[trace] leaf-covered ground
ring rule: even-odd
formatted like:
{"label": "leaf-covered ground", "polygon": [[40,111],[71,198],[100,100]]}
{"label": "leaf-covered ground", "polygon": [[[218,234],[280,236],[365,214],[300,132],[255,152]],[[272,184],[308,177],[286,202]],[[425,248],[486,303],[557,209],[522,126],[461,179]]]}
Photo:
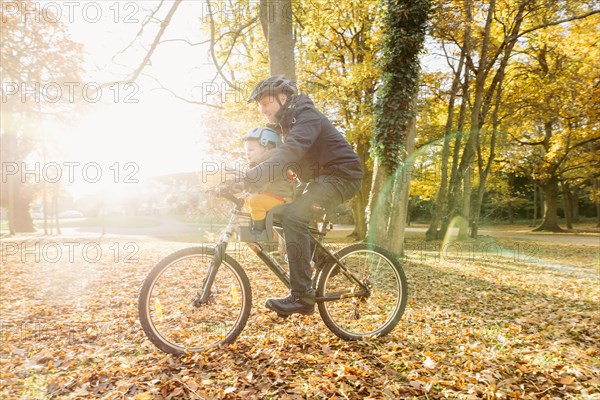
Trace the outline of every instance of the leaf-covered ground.
{"label": "leaf-covered ground", "polygon": [[469,243],[451,247],[429,243],[409,242],[407,256],[403,261],[409,282],[409,305],[397,329],[387,337],[346,343],[329,332],[317,314],[310,317],[275,318],[263,306],[266,297],[285,294],[285,289],[251,256],[244,261],[253,285],[254,307],[246,329],[235,343],[203,354],[174,357],[159,352],[144,336],[137,318],[137,296],[142,280],[155,262],[186,244],[143,238],[108,236],[100,238],[32,238],[25,242],[2,241],[0,391],[2,398],[43,399],[47,398],[166,399],[276,398],[280,399],[515,398],[549,399],[576,398],[600,398],[600,318],[598,308],[600,293],[598,247],[510,241]]}

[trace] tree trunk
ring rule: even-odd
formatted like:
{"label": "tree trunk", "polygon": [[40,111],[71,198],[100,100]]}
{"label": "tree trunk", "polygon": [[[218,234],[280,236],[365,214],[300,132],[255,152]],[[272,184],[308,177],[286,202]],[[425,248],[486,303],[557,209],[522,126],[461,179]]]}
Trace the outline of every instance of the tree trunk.
{"label": "tree trunk", "polygon": [[[461,225],[458,235],[458,240],[467,240],[469,233],[469,229],[472,223],[470,214],[471,208],[472,184],[472,163],[465,169],[463,169],[462,177],[463,181],[462,204],[461,215],[468,224]],[[473,132],[470,133],[473,135]]]}
{"label": "tree trunk", "polygon": [[[284,75],[294,82],[296,82],[294,50],[293,25],[293,17],[291,0],[272,1],[264,0],[260,0],[260,20],[265,38],[268,44],[270,69],[271,75]],[[285,242],[283,238],[279,237],[278,249],[281,254],[285,254]]]}
{"label": "tree trunk", "polygon": [[579,187],[575,187],[571,192],[571,196],[570,198],[571,202],[572,214],[573,223],[578,223],[580,222],[579,217]]}
{"label": "tree trunk", "polygon": [[570,189],[567,183],[563,183],[561,184],[563,203],[563,208],[566,222],[566,226],[568,230],[573,230],[573,220]]}
{"label": "tree trunk", "polygon": [[413,199],[414,198],[409,195],[408,198],[406,223],[406,226],[409,227],[411,226],[412,218],[412,213],[413,209],[412,208],[414,204]]}
{"label": "tree trunk", "polygon": [[[411,120],[408,129],[406,140],[407,157],[403,168],[398,171],[396,177],[396,191],[398,200],[393,203],[398,205],[392,208],[392,212],[390,226],[390,243],[389,250],[398,255],[403,255],[404,245],[404,236],[408,212],[408,203],[409,192],[412,175],[412,155],[414,152],[416,132],[416,114]],[[416,101],[413,101],[413,107],[416,107]]]}
{"label": "tree trunk", "polygon": [[441,177],[440,188],[436,197],[435,207],[430,225],[426,233],[426,240],[435,240],[439,238],[439,227],[440,223],[448,211],[448,169],[451,135],[454,118],[454,109],[456,96],[460,87],[460,81],[465,58],[465,52],[463,48],[459,61],[456,73],[454,74],[453,81],[448,104],[448,112],[447,119],[444,131],[444,141],[441,159]]}
{"label": "tree trunk", "polygon": [[596,227],[600,227],[600,178],[596,178],[593,180],[594,186],[595,200],[596,210],[596,214],[597,222]]}
{"label": "tree trunk", "polygon": [[433,212],[432,219],[425,235],[426,240],[434,240],[438,239],[440,222],[445,214],[447,209],[448,203],[447,178],[448,178],[447,169],[449,156],[450,138],[448,134],[444,138],[444,142],[442,151],[441,180],[440,187],[437,194]]}
{"label": "tree trunk", "polygon": [[354,231],[349,236],[357,240],[362,240],[366,237],[367,231],[367,227],[366,210],[368,206],[370,192],[373,178],[373,174],[368,165],[369,150],[370,146],[368,142],[364,143],[359,143],[357,146],[357,153],[359,156],[364,176],[361,188],[353,202],[353,213],[355,224]]}
{"label": "tree trunk", "polygon": [[[28,187],[28,183],[23,180],[20,171],[15,174],[9,174],[6,176],[7,190],[7,200],[5,204],[8,211],[8,216],[9,234],[14,235],[17,233],[24,233],[35,232],[32,219],[29,210],[32,199],[32,194]],[[21,154],[24,152],[19,147],[19,141],[16,135],[11,133],[5,133],[2,137],[2,144],[3,162],[10,163],[8,162],[23,164]]]}
{"label": "tree trunk", "polygon": [[16,211],[15,213],[16,203],[15,201],[16,197],[15,192],[16,180],[16,176],[7,176],[7,189],[8,187],[7,194],[8,194],[7,199],[7,208],[8,212],[7,212],[9,231],[9,235],[15,235],[16,232],[15,227],[15,219]]}
{"label": "tree trunk", "polygon": [[536,231],[562,232],[563,231],[558,224],[557,205],[558,191],[559,193],[558,183],[558,179],[550,179],[550,180],[540,185],[544,195],[544,212],[542,224],[533,230]]}
{"label": "tree trunk", "polygon": [[295,68],[293,26],[293,22],[292,5],[291,0],[285,0],[275,1],[261,0],[261,22],[267,39],[269,52],[270,70],[271,75],[284,75],[294,82],[296,81]]}
{"label": "tree trunk", "polygon": [[[389,213],[393,182],[392,177],[406,158],[408,130],[415,113],[413,102],[418,93],[419,83],[419,55],[424,43],[427,23],[431,4],[431,0],[387,0],[384,23],[385,38],[383,47],[382,74],[382,82],[378,92],[375,113],[376,127],[373,152],[376,163],[374,189],[381,188],[380,193],[372,193],[371,211],[368,236],[370,240],[387,247],[391,244],[387,229],[389,225]],[[403,241],[403,230],[394,239]]]}
{"label": "tree trunk", "polygon": [[[489,45],[492,20],[495,7],[495,0],[490,0],[482,44],[480,60],[475,79],[475,94],[471,109],[470,130],[461,161],[459,170],[459,174],[463,184],[461,216],[470,224],[471,199],[472,189],[472,170],[475,153],[475,145],[480,126],[480,113],[484,95],[484,87],[487,74],[487,69],[486,62]],[[465,4],[468,24],[472,19],[472,2],[468,0]],[[468,234],[461,223],[461,228],[458,235],[458,240],[463,240],[467,238]],[[465,97],[462,102],[467,102],[468,97]]]}
{"label": "tree trunk", "polygon": [[[479,220],[485,192],[485,187],[487,179],[491,170],[491,167],[495,158],[495,153],[496,139],[498,134],[498,130],[500,122],[499,117],[499,111],[502,95],[502,78],[496,91],[495,102],[492,117],[492,129],[489,154],[485,168],[483,165],[483,150],[481,147],[481,142],[478,141],[477,146],[479,177],[479,183],[476,201],[473,212],[473,222],[471,228],[471,237],[476,239],[478,234]],[[498,73],[503,74],[503,72]]]}
{"label": "tree trunk", "polygon": [[[483,103],[485,91],[485,83],[489,71],[487,63],[488,54],[491,37],[491,27],[495,10],[495,0],[490,0],[482,44],[480,61],[475,79],[475,93],[471,111],[470,126],[470,132],[461,163],[461,169],[463,181],[463,192],[462,215],[465,220],[471,225],[472,221],[471,214],[471,206],[472,184],[473,165],[481,124],[481,111]],[[467,233],[461,230],[459,233],[459,240],[466,239]]]}
{"label": "tree trunk", "polygon": [[480,176],[480,182],[477,189],[477,195],[473,213],[473,220],[471,228],[471,237],[476,239],[478,235],[478,231],[480,215],[484,196],[486,191],[485,188],[485,182],[487,178],[488,174],[486,173],[482,176]]}
{"label": "tree trunk", "polygon": [[[469,102],[470,68],[464,68],[464,76],[461,85],[461,103],[456,131],[457,133],[454,146],[452,167],[447,197],[447,212],[442,217],[441,228],[438,234],[439,237],[444,237],[453,218],[459,213],[457,209],[457,203],[461,193],[462,176],[459,172],[462,146],[462,138],[464,133],[467,108]],[[473,18],[472,15],[472,0],[466,0],[464,5],[465,21],[465,28],[461,54],[468,55],[471,50],[471,27]]]}
{"label": "tree trunk", "polygon": [[392,188],[393,184],[389,170],[381,165],[376,165],[374,171],[374,175],[369,204],[369,208],[367,241],[380,244],[384,243],[387,234],[391,204],[388,200],[388,196],[391,196]]}
{"label": "tree trunk", "polygon": [[[48,235],[49,234],[48,227],[48,219],[49,215],[48,211],[47,190],[47,184],[44,180],[44,182],[42,182],[43,198],[43,205],[44,231],[44,235]],[[50,227],[50,233],[51,231],[52,227],[51,229]]]}
{"label": "tree trunk", "polygon": [[56,234],[59,235],[61,234],[61,231],[59,223],[59,218],[58,216],[59,212],[58,203],[58,199],[60,192],[60,183],[59,185],[58,183],[53,185],[52,198],[52,208],[51,208],[55,226],[56,226]]}
{"label": "tree trunk", "polygon": [[[478,230],[479,220],[485,189],[485,184],[495,157],[495,147],[499,123],[499,108],[502,96],[502,88],[506,67],[515,45],[517,41],[510,41],[504,49],[500,64],[482,102],[480,102],[480,87],[483,91],[486,77],[492,68],[493,61],[487,62],[485,55],[488,49],[486,41],[490,39],[490,33],[488,29],[491,25],[490,15],[488,12],[484,41],[482,45],[482,55],[479,67],[477,72],[475,102],[472,112],[471,125],[471,131],[477,145],[477,154],[479,177],[479,183],[476,201],[471,212],[471,237],[476,238]],[[492,131],[489,157],[484,169],[483,165],[483,151],[481,147],[480,132],[485,120],[487,113],[493,105],[492,120]],[[512,35],[518,33],[523,20],[522,16],[525,10],[525,2],[519,5],[514,25],[511,30]],[[489,12],[494,13],[495,2],[491,0]],[[480,72],[482,80],[480,81]]]}
{"label": "tree trunk", "polygon": [[29,211],[31,200],[31,195],[25,192],[24,187],[25,183],[19,181],[15,186],[14,206],[13,210],[12,221],[10,219],[8,224],[12,227],[10,230],[15,233],[28,233],[35,232],[32,219]]}
{"label": "tree trunk", "polygon": [[538,188],[537,186],[534,182],[533,189],[533,215],[532,222],[530,226],[535,226],[537,225],[538,213],[538,198],[537,200]]}
{"label": "tree trunk", "polygon": [[[460,188],[461,178],[459,174],[459,168],[460,152],[462,145],[462,136],[464,131],[465,121],[467,110],[467,103],[464,99],[468,98],[469,86],[469,70],[465,67],[464,78],[462,84],[462,97],[463,101],[461,103],[457,127],[457,133],[454,146],[452,166],[448,191],[448,206],[447,213],[442,218],[441,228],[439,234],[440,239],[445,237],[448,228],[453,217],[457,214],[456,205],[457,200],[460,196]],[[465,47],[468,46],[469,41],[465,41]],[[470,31],[465,31],[466,35]]]}
{"label": "tree trunk", "polygon": [[543,220],[544,210],[544,206],[545,202],[544,197],[544,192],[542,187],[538,185],[537,184],[538,194],[538,207],[541,220],[542,218]]}

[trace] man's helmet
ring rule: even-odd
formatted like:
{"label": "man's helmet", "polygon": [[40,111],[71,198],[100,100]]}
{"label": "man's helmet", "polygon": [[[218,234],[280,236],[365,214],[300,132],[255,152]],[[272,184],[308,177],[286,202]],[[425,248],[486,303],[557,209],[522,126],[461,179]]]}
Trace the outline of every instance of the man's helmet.
{"label": "man's helmet", "polygon": [[275,131],[270,128],[266,127],[258,127],[249,131],[243,136],[242,140],[244,141],[252,139],[257,139],[262,147],[267,147],[270,142],[276,147],[281,146],[282,142],[279,136]]}
{"label": "man's helmet", "polygon": [[297,90],[291,80],[282,75],[273,76],[263,80],[255,87],[249,97],[248,102],[249,103],[260,100],[263,96],[268,95],[275,96],[278,94],[282,93],[288,96],[296,94]]}

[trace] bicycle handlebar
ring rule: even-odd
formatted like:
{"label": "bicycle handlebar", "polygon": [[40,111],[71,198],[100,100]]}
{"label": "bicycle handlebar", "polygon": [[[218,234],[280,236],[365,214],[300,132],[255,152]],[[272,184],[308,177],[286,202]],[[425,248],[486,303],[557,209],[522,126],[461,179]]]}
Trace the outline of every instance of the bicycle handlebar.
{"label": "bicycle handlebar", "polygon": [[230,192],[225,192],[227,193],[222,193],[221,196],[222,197],[234,203],[238,208],[242,208],[244,204],[244,200],[236,197]]}
{"label": "bicycle handlebar", "polygon": [[206,190],[205,193],[214,195],[218,197],[224,198],[234,203],[238,208],[242,208],[244,204],[244,200],[236,197],[235,198],[234,193],[229,190],[224,188],[219,188],[217,185],[217,187]]}

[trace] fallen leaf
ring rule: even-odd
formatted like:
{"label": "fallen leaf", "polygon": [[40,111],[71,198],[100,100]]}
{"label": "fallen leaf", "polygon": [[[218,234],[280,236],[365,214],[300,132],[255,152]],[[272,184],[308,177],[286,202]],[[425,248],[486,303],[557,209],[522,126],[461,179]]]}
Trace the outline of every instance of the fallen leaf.
{"label": "fallen leaf", "polygon": [[429,369],[433,369],[436,367],[437,363],[428,356],[424,362],[423,363],[424,366]]}
{"label": "fallen leaf", "polygon": [[569,385],[575,382],[575,378],[571,376],[565,376],[560,378],[559,383],[563,385]]}
{"label": "fallen leaf", "polygon": [[236,387],[232,386],[233,387],[229,387],[224,390],[224,394],[228,394],[234,392],[236,389]]}

